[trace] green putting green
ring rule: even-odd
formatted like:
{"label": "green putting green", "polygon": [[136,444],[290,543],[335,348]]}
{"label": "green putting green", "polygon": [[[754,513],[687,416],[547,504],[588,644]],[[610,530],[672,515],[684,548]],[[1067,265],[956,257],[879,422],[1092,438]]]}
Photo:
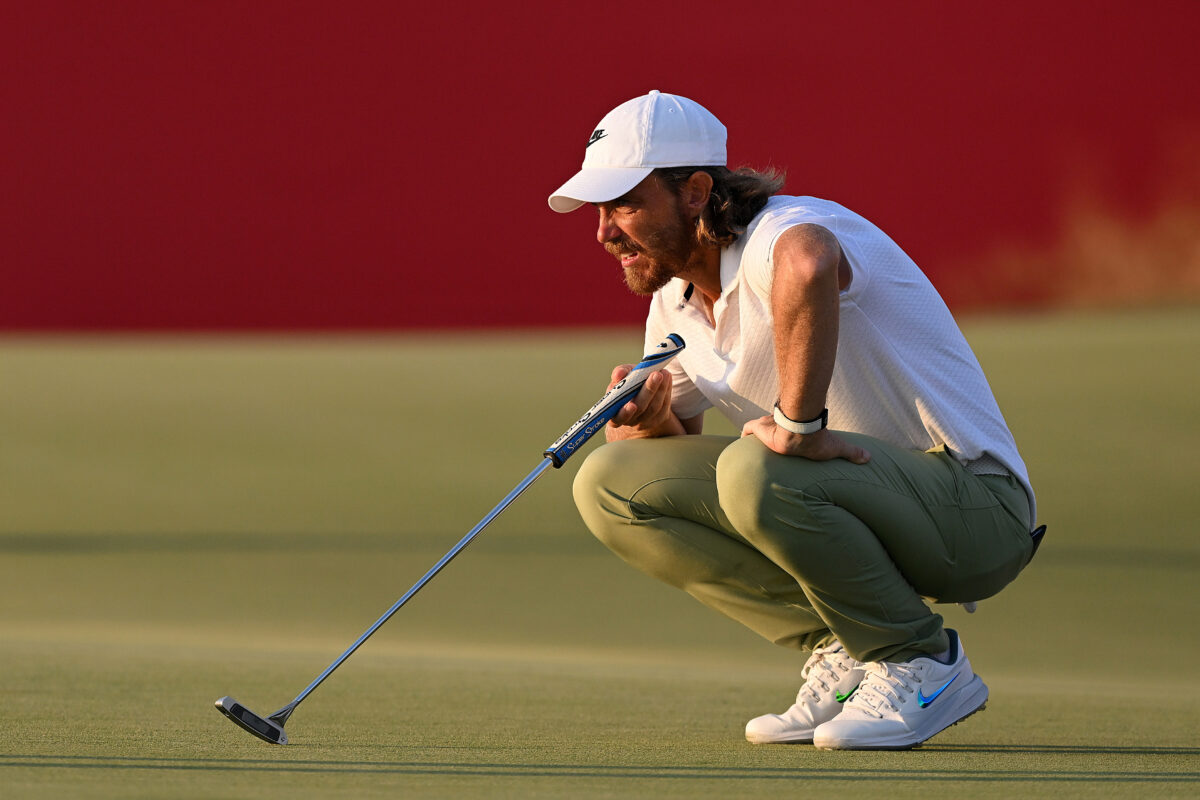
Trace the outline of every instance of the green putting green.
{"label": "green putting green", "polygon": [[601,394],[611,365],[640,356],[637,331],[331,338],[0,338],[0,736],[0,793],[5,797],[734,797],[829,790],[903,797],[1192,797],[1199,791],[1200,637],[1196,636],[1200,451],[1200,314],[1178,311],[971,318],[964,325],[1030,465],[1049,537],[1025,576],[973,615],[942,607],[992,691],[987,710],[906,753],[825,753],[806,746],[752,746],[741,737],[747,718],[787,707],[798,685],[802,656],[773,646],[621,564],[586,533],[569,500],[570,480],[579,458],[547,474],[297,710],[287,725],[293,744],[274,748],[242,732],[211,708],[226,693],[265,716],[291,700],[539,461],[542,451]]}

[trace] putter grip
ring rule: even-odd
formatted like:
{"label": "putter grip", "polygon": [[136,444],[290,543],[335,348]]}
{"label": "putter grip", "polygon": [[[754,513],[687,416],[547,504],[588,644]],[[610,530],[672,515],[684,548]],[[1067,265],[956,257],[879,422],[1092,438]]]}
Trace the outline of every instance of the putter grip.
{"label": "putter grip", "polygon": [[607,424],[627,402],[633,399],[649,376],[669,363],[685,346],[683,339],[672,332],[638,363],[629,374],[615,385],[557,440],[544,451],[544,456],[552,459],[554,467],[558,468],[599,430]]}

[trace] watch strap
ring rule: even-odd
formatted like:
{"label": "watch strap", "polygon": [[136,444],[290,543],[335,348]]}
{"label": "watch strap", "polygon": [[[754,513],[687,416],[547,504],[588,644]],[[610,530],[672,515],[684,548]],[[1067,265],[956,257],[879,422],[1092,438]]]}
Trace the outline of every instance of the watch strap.
{"label": "watch strap", "polygon": [[818,417],[805,421],[797,421],[790,418],[783,412],[777,402],[774,407],[773,418],[776,425],[794,434],[803,435],[815,433],[828,426],[828,408],[824,409]]}

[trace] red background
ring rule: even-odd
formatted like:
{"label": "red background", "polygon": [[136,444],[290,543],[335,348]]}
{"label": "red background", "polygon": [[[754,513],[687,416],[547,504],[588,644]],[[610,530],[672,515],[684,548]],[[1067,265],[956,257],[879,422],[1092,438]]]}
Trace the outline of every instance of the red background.
{"label": "red background", "polygon": [[829,8],[807,3],[481,3],[156,2],[7,2],[0,21],[0,187],[0,330],[388,329],[414,327],[639,323],[645,302],[628,294],[611,259],[593,242],[593,213],[555,215],[545,197],[577,168],[594,124],[614,105],[653,88],[694,97],[730,128],[730,163],[787,168],[788,191],[836,199],[881,224],[946,290],[951,305],[1014,304],[1039,297],[1016,286],[991,296],[972,295],[965,271],[998,247],[1053,245],[1072,192],[1092,192],[1124,218],[1144,218],[1195,175],[1193,163],[1181,164],[1200,132],[1200,2],[843,3]]}

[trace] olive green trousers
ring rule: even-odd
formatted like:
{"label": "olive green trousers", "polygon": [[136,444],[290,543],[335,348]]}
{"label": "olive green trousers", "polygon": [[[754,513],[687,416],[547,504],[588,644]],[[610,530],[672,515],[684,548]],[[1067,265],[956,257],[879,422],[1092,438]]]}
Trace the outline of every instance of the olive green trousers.
{"label": "olive green trousers", "polygon": [[866,436],[839,433],[872,453],[870,464],[856,465],[842,459],[822,462],[774,454],[755,437],[683,436],[613,442],[589,454],[573,482],[575,501],[587,526],[605,545],[634,567],[679,589],[781,646],[812,649],[836,639],[859,661],[900,661],[948,649],[942,617],[931,610],[927,602],[967,602],[993,596],[1017,576],[1032,556],[1028,500],[1019,482],[1008,476],[972,474],[944,451],[909,451]]}

